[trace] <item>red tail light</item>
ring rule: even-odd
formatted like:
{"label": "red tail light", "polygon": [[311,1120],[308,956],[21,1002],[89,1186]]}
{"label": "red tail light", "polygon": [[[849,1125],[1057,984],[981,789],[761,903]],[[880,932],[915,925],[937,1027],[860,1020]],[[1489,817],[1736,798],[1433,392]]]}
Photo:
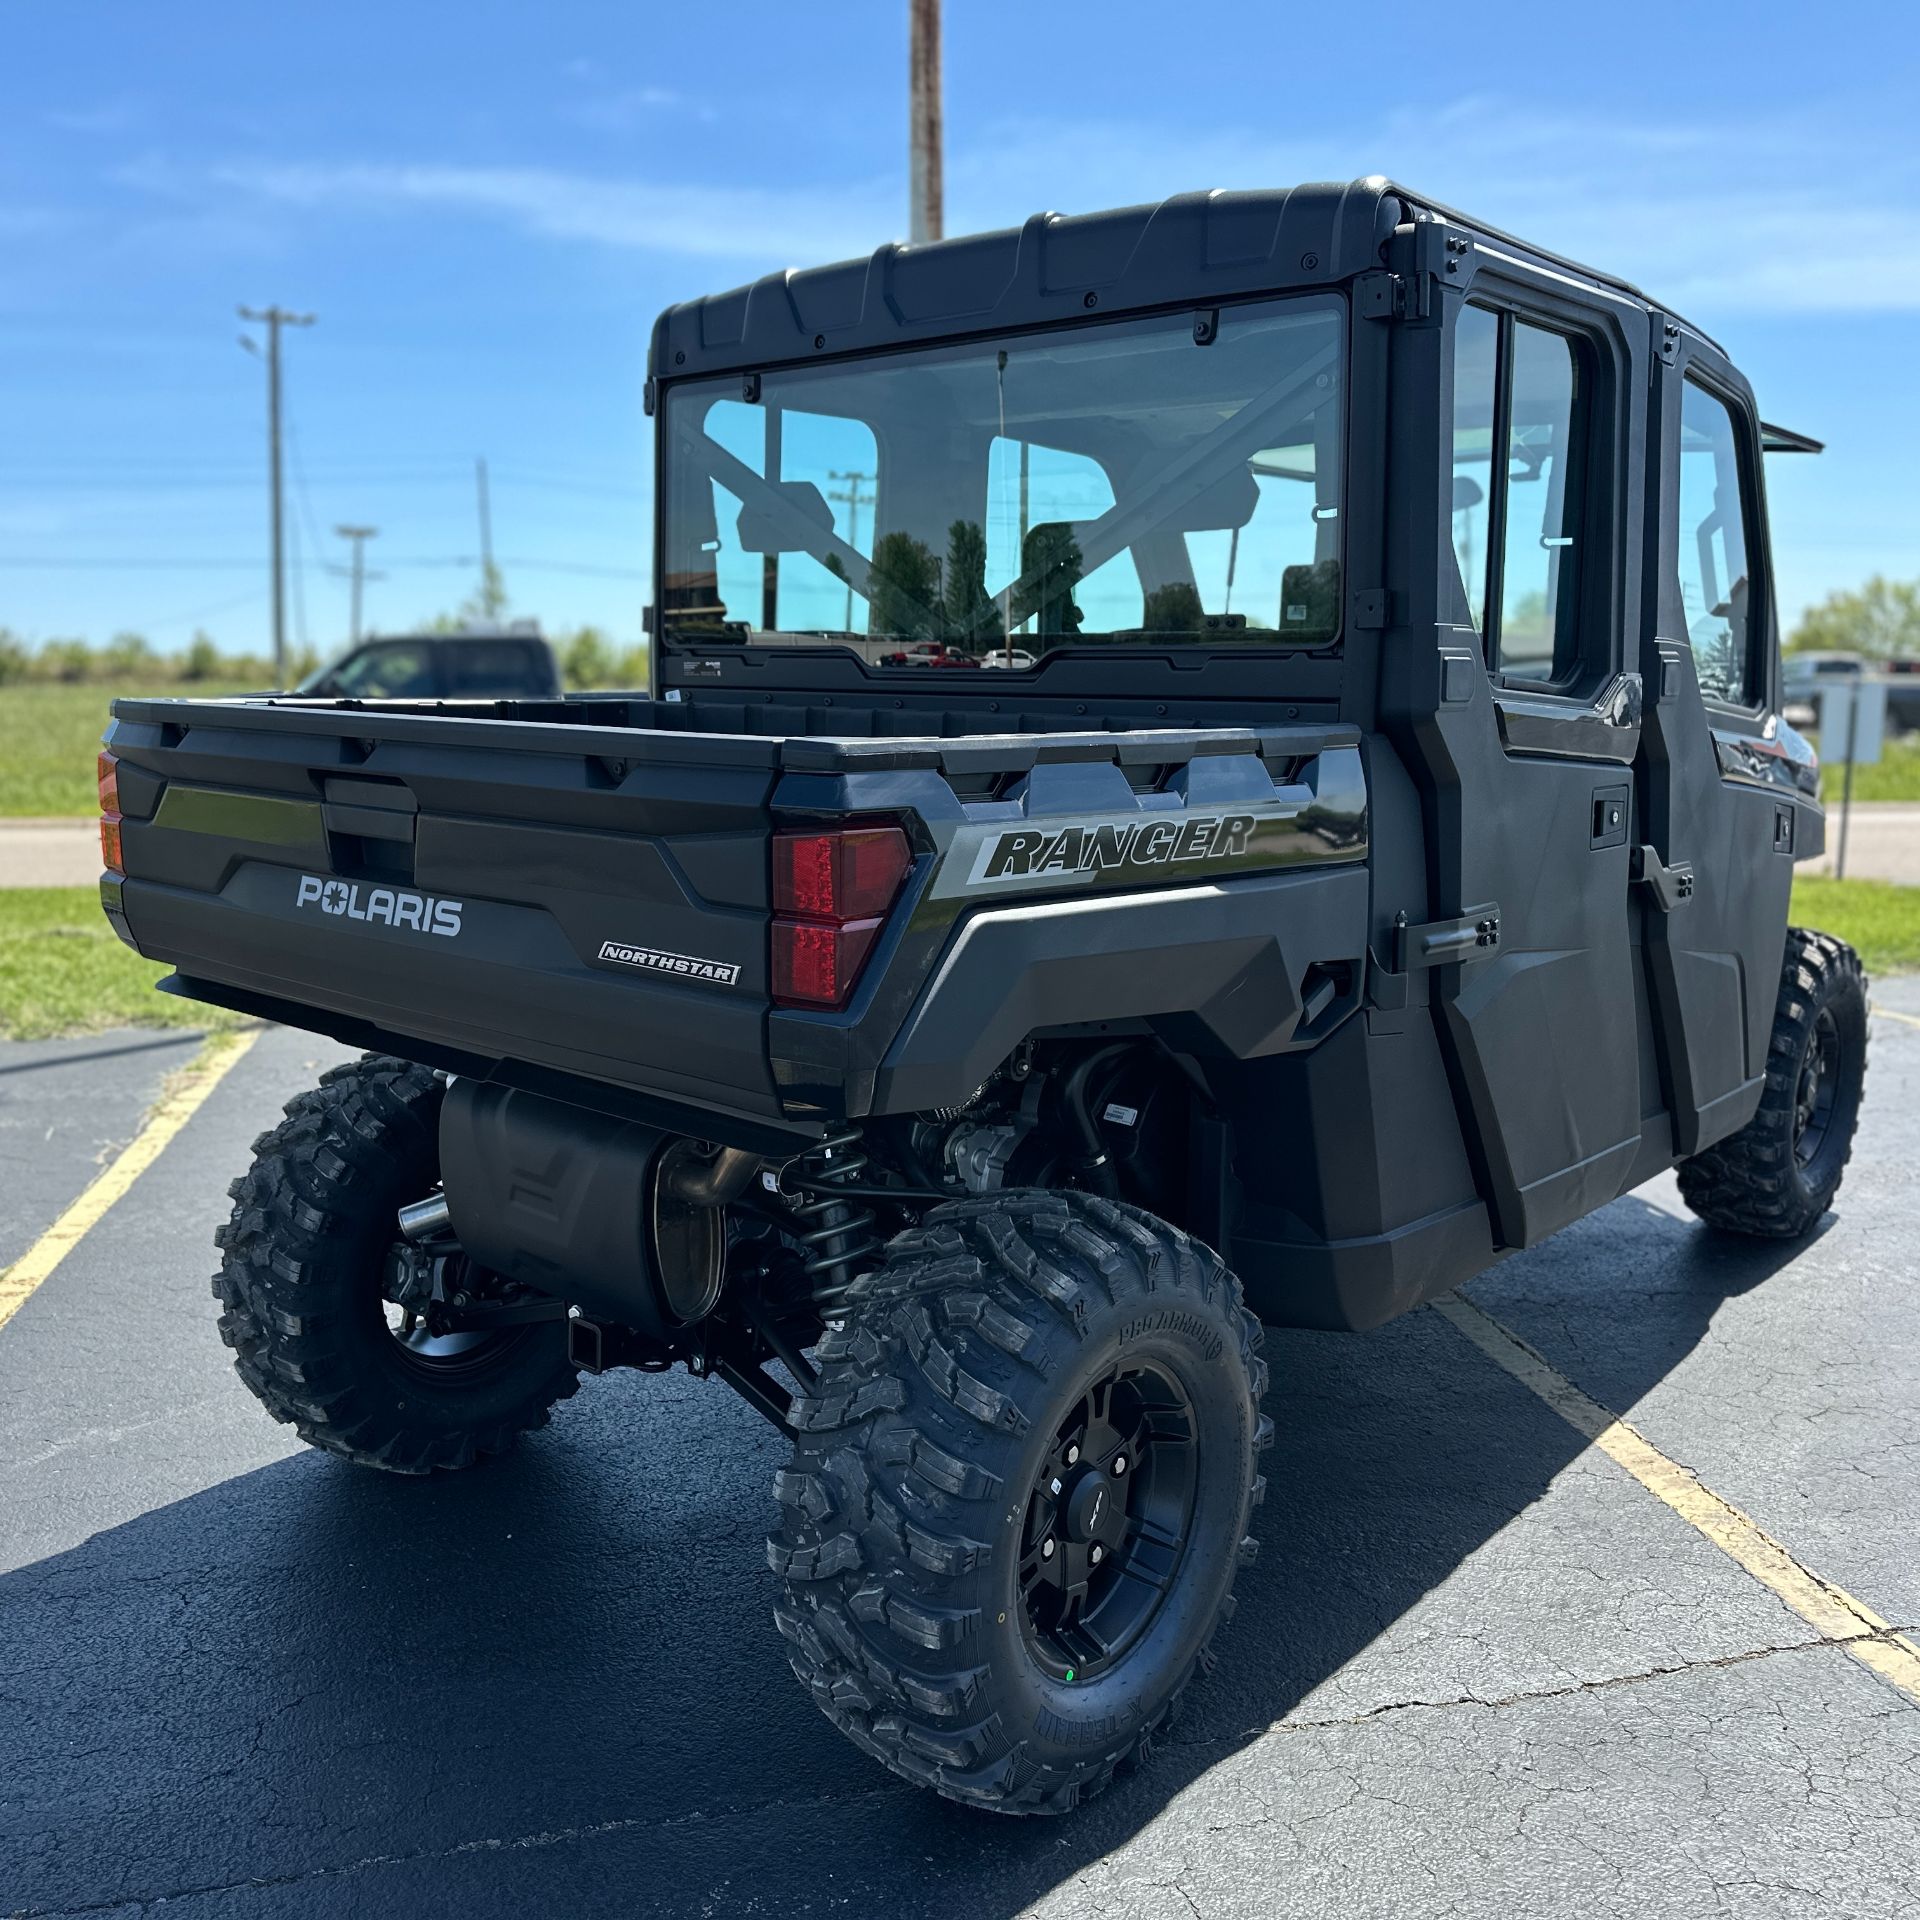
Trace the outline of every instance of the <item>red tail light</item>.
{"label": "red tail light", "polygon": [[905,833],[896,826],[776,834],[773,845],[772,987],[777,1004],[833,1009],[845,1005],[913,861]]}
{"label": "red tail light", "polygon": [[97,757],[97,784],[101,811],[100,836],[103,865],[109,870],[117,874],[123,871],[120,829],[121,819],[117,779],[117,757],[103,749]]}
{"label": "red tail light", "polygon": [[775,912],[812,918],[850,921],[885,914],[912,862],[907,840],[901,828],[886,826],[811,833],[780,833],[774,838],[773,897]]}

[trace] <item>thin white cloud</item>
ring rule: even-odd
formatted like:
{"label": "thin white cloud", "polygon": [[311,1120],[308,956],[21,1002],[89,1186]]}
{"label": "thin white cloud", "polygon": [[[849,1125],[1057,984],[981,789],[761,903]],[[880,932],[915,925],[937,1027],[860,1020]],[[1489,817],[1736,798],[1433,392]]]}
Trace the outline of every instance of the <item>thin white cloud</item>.
{"label": "thin white cloud", "polygon": [[615,248],[778,264],[827,260],[870,249],[897,221],[891,195],[878,188],[746,188],[605,178],[547,169],[409,165],[269,165],[219,168],[213,177],[220,186],[308,209],[419,211],[454,209],[496,218],[541,236]]}
{"label": "thin white cloud", "polygon": [[[1016,224],[1035,210],[1086,211],[1196,188],[1278,185],[1378,171],[1521,236],[1637,281],[1653,295],[1709,325],[1746,312],[1920,311],[1920,250],[1896,243],[1897,210],[1920,192],[1920,157],[1871,125],[1841,133],[1830,110],[1770,124],[1528,116],[1505,102],[1464,99],[1436,112],[1390,114],[1372,127],[1271,132],[1242,128],[1202,134],[1138,123],[1012,120],[978,127],[956,145],[948,165],[950,232]],[[641,179],[544,167],[406,163],[246,163],[189,173],[152,157],[120,172],[122,182],[168,198],[280,205],[345,215],[462,213],[562,242],[733,262],[754,269],[856,256],[901,233],[905,186],[896,180],[742,186]],[[630,95],[633,110],[687,110],[670,88],[641,88]]]}
{"label": "thin white cloud", "polygon": [[46,110],[41,117],[45,124],[59,131],[86,136],[106,136],[129,132],[142,119],[142,107],[131,98],[119,98],[71,108]]}
{"label": "thin white cloud", "polygon": [[1920,154],[1872,125],[1842,126],[1832,110],[1772,121],[1652,122],[1515,113],[1511,103],[1468,99],[1435,113],[1390,115],[1376,127],[1273,135],[1235,129],[1200,137],[1135,125],[1007,123],[955,154],[949,168],[951,225],[1003,225],[1044,206],[1071,212],[1161,197],[1179,187],[1248,187],[1381,173],[1527,239],[1633,279],[1652,295],[1705,321],[1743,311],[1920,311],[1920,250],[1899,244],[1896,213],[1920,188]]}
{"label": "thin white cloud", "polygon": [[563,110],[566,117],[577,124],[599,132],[623,134],[656,122],[668,115],[688,115],[708,123],[717,117],[712,106],[689,98],[675,89],[657,85],[646,85],[616,90],[575,102]]}

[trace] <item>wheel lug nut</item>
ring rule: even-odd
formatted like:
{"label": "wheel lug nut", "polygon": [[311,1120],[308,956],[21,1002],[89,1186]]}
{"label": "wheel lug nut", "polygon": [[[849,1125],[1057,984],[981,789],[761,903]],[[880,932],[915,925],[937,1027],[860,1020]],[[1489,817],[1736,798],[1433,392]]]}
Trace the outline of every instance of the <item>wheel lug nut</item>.
{"label": "wheel lug nut", "polygon": [[1041,1548],[1042,1559],[1051,1559],[1055,1552],[1055,1541],[1050,1537],[1043,1541]]}
{"label": "wheel lug nut", "polygon": [[1116,1455],[1113,1465],[1113,1472],[1117,1475],[1126,1473],[1128,1463],[1125,1454]]}
{"label": "wheel lug nut", "polygon": [[1049,1481],[1049,1489],[1052,1495],[1057,1496],[1062,1492],[1063,1483],[1057,1476]]}
{"label": "wheel lug nut", "polygon": [[1093,1564],[1097,1564],[1103,1559],[1104,1549],[1098,1544],[1094,1544],[1091,1549],[1090,1559]]}
{"label": "wheel lug nut", "polygon": [[1076,1464],[1080,1454],[1080,1450],[1077,1444],[1069,1445],[1066,1455],[1066,1461],[1069,1466]]}

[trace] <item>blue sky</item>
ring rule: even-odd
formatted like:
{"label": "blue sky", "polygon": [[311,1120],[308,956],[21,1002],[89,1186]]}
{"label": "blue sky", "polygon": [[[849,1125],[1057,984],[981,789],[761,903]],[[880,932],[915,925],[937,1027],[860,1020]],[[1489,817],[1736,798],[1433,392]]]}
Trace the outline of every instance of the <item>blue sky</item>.
{"label": "blue sky", "polygon": [[[338,521],[376,523],[369,620],[390,630],[454,604],[472,586],[474,456],[490,459],[496,543],[516,612],[636,637],[647,584],[647,431],[639,396],[649,324],[659,306],[776,268],[857,253],[905,230],[905,0],[822,8],[452,4],[11,4],[0,92],[0,623],[34,639],[135,628],[172,647],[203,625],[229,646],[261,646],[266,628],[262,370],[238,349],[235,305],[276,302],[320,316],[288,349],[294,518],[302,561],[292,623],[324,651],[346,630]],[[948,225],[950,232],[1187,191],[1381,173],[1631,277],[1719,335],[1754,382],[1768,416],[1829,440],[1823,459],[1771,463],[1783,614],[1876,572],[1920,576],[1920,250],[1919,43],[1911,5],[1680,5],[1657,12],[1520,5],[1306,9],[1218,0],[1206,8],[947,0]]]}

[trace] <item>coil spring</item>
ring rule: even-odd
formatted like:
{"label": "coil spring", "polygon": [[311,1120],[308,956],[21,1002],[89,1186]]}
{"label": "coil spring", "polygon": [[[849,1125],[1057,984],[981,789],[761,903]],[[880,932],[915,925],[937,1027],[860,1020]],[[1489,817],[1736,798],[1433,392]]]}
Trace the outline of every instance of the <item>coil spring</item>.
{"label": "coil spring", "polygon": [[[881,1250],[873,1210],[857,1200],[837,1199],[825,1192],[803,1192],[792,1208],[798,1223],[797,1239],[806,1251],[803,1265],[817,1304],[826,1307],[838,1305],[862,1262],[869,1260]],[[869,1163],[858,1129],[850,1128],[829,1137],[801,1164],[802,1179],[822,1185],[858,1184]]]}

